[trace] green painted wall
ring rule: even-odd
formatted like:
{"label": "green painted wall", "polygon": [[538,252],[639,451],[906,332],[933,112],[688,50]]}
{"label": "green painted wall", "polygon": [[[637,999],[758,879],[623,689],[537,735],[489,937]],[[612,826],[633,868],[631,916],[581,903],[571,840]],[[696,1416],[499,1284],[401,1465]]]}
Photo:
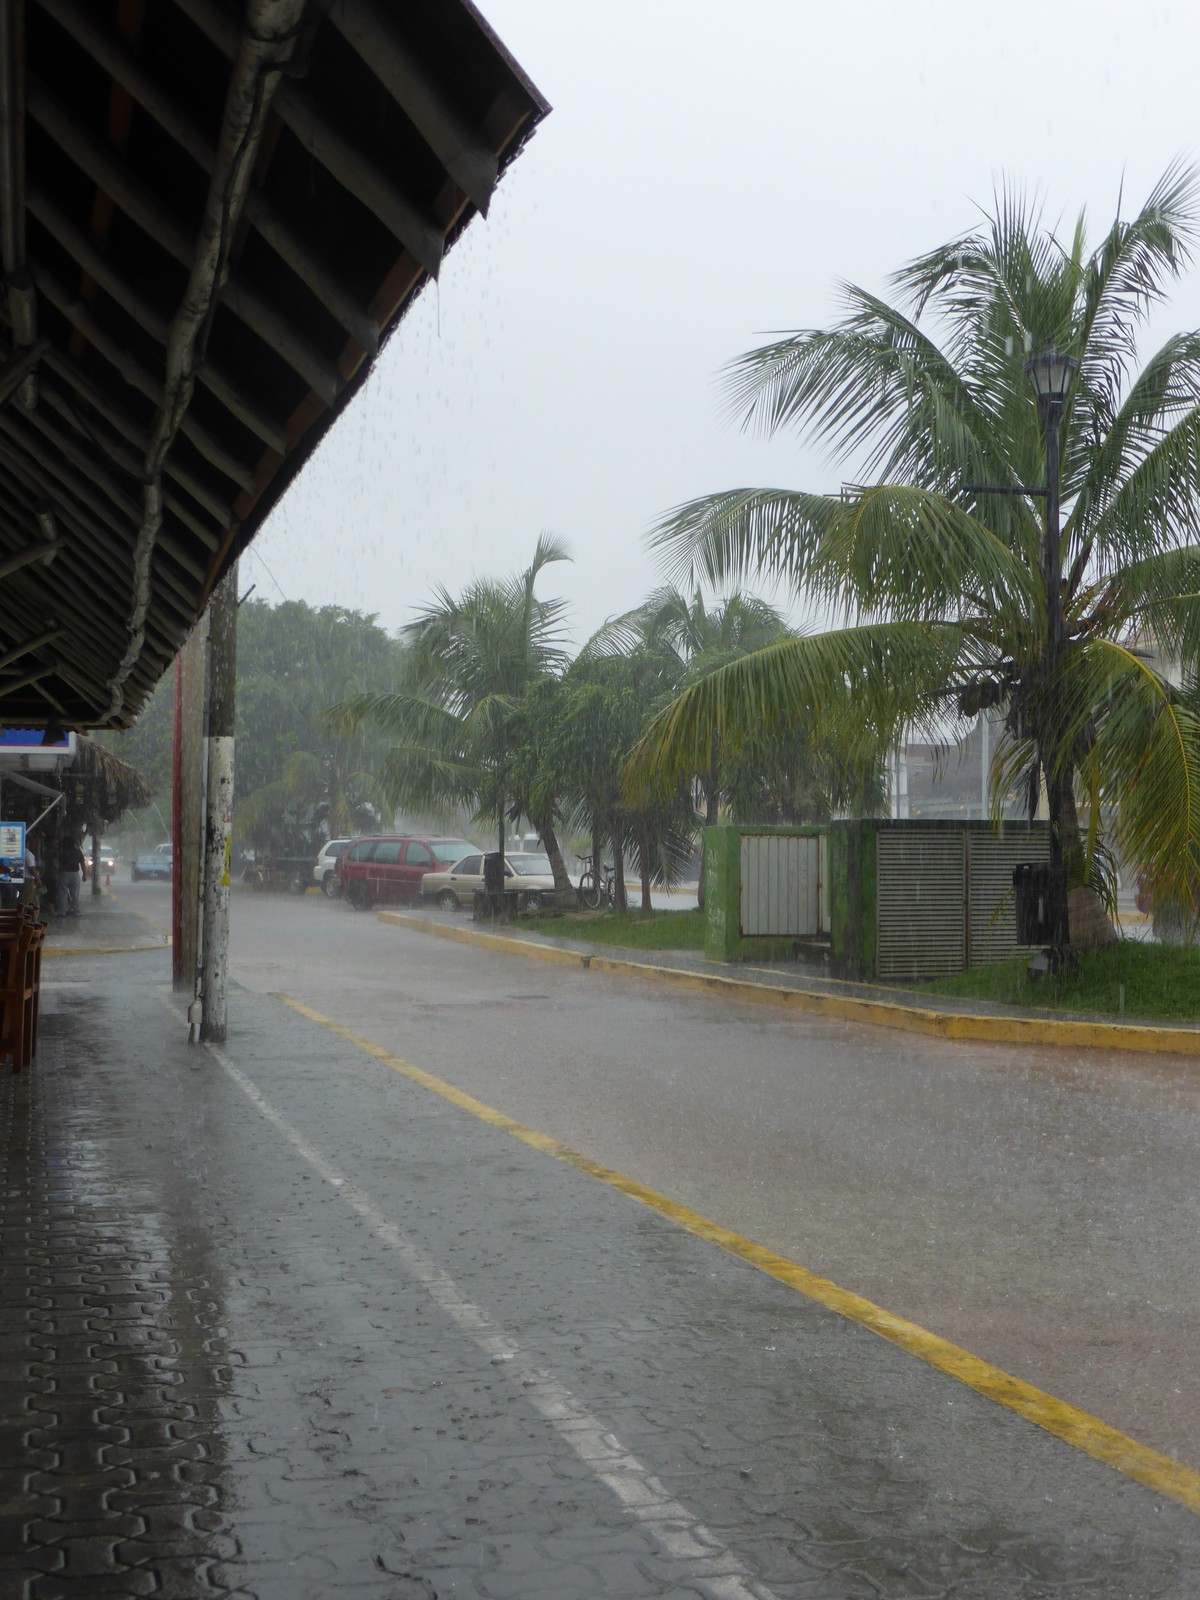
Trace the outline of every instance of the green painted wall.
{"label": "green painted wall", "polygon": [[830,825],[828,849],[829,905],[831,941],[830,962],[832,973],[838,977],[852,979],[873,978],[876,968],[876,843],[879,824],[873,820],[836,821]]}
{"label": "green painted wall", "polygon": [[705,828],[705,955],[709,960],[732,961],[740,960],[740,829],[729,825],[716,825]]}

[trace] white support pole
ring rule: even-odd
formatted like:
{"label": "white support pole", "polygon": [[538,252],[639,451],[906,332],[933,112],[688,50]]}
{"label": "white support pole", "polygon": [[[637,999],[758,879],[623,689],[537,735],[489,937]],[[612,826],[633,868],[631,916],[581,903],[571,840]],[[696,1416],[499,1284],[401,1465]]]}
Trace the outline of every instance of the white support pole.
{"label": "white support pole", "polygon": [[205,1042],[224,1043],[227,1036],[227,982],[230,892],[230,867],[234,765],[234,726],[236,659],[237,569],[236,562],[215,592],[210,607],[206,725],[207,785],[204,839],[204,881],[200,1036]]}

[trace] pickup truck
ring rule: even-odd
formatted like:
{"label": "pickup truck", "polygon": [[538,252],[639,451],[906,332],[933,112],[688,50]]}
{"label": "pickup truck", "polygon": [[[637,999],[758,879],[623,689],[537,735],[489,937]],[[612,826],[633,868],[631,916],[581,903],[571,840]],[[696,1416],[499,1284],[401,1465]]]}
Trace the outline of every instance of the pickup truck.
{"label": "pickup truck", "polygon": [[151,879],[166,880],[171,877],[173,861],[173,845],[168,843],[158,845],[154,851],[137,855],[131,864],[131,875],[134,882],[146,878]]}

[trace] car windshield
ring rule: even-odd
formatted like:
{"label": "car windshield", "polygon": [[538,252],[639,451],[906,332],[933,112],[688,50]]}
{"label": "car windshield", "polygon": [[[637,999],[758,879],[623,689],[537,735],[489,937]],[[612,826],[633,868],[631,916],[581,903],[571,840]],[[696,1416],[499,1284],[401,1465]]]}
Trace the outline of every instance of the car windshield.
{"label": "car windshield", "polygon": [[545,856],[529,856],[509,857],[509,863],[518,875],[527,876],[553,876],[553,871],[549,858]]}
{"label": "car windshield", "polygon": [[451,867],[467,854],[475,851],[475,846],[469,841],[458,839],[431,841],[429,847],[437,863],[443,867]]}

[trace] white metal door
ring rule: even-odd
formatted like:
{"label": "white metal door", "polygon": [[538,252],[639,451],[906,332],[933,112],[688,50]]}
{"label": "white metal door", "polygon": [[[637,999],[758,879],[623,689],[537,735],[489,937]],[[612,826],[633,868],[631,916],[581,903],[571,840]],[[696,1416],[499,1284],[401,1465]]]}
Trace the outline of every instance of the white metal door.
{"label": "white metal door", "polygon": [[826,931],[822,914],[825,835],[816,833],[808,835],[767,835],[743,834],[740,841],[740,930],[743,936],[813,937]]}

